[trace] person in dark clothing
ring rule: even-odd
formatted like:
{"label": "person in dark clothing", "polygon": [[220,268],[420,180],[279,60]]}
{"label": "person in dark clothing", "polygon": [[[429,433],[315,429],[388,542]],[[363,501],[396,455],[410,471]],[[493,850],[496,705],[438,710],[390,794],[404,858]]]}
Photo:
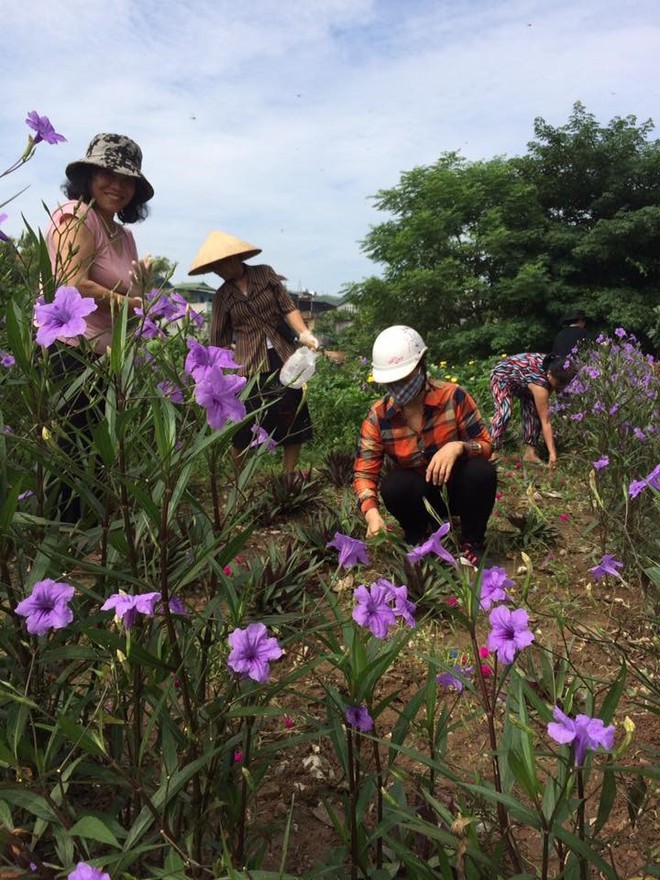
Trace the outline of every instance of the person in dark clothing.
{"label": "person in dark clothing", "polygon": [[566,316],[562,321],[563,328],[558,332],[554,338],[550,354],[560,356],[566,358],[577,348],[584,345],[589,336],[586,326],[589,320],[587,314],[582,310],[575,310]]}
{"label": "person in dark clothing", "polygon": [[277,379],[281,367],[297,348],[292,339],[297,337],[299,343],[315,351],[319,349],[319,341],[308,329],[301,314],[283,284],[284,278],[267,265],[251,265],[243,261],[261,253],[261,249],[228,233],[216,230],[208,235],[197,255],[189,272],[191,276],[212,272],[223,278],[223,283],[216,292],[213,302],[210,331],[210,345],[226,348],[234,344],[236,361],[240,364],[239,375],[256,378],[253,390],[245,403],[250,414],[260,411],[258,424],[256,416],[243,424],[232,439],[232,454],[239,465],[245,451],[255,439],[254,429],[259,427],[283,448],[283,469],[285,473],[293,473],[298,462],[302,444],[312,439],[312,425],[309,410],[302,389],[282,386]]}

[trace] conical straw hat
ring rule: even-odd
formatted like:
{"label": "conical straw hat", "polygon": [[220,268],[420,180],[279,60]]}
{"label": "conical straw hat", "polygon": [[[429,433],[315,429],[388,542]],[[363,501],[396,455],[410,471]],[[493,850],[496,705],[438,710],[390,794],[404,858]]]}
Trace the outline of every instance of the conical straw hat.
{"label": "conical straw hat", "polygon": [[236,256],[247,259],[261,253],[261,249],[228,233],[216,230],[209,233],[202,246],[196,255],[188,274],[192,276],[206,273],[214,263],[229,257]]}

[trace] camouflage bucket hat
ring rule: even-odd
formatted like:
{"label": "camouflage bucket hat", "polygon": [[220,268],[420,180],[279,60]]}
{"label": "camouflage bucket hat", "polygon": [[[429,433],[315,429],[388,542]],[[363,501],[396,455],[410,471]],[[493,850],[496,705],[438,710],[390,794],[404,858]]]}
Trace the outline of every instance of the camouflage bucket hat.
{"label": "camouflage bucket hat", "polygon": [[154,189],[141,172],[142,152],[139,146],[132,140],[126,136],[112,133],[99,133],[92,139],[86,153],[85,158],[69,164],[66,169],[66,177],[74,183],[78,172],[85,166],[94,166],[132,177],[137,178],[136,191],[141,202],[149,201],[154,195]]}

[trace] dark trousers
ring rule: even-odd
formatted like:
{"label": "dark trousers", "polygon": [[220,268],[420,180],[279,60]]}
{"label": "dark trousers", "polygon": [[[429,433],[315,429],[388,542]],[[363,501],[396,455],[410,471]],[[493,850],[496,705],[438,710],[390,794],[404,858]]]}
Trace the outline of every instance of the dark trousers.
{"label": "dark trousers", "polygon": [[[62,432],[58,440],[60,449],[74,461],[82,462],[78,445],[81,441],[88,451],[93,445],[93,429],[104,417],[98,387],[92,395],[86,386],[82,385],[71,399],[65,402],[59,399],[54,402],[58,410],[58,418],[62,425]],[[65,385],[78,380],[88,367],[90,360],[97,357],[88,351],[83,357],[79,351],[61,343],[54,343],[49,352],[52,378],[56,383]],[[61,481],[57,498],[57,513],[61,522],[76,523],[80,521],[83,513],[81,498],[69,483]],[[98,477],[100,471],[100,465],[97,460],[95,472]],[[95,382],[95,378],[90,379],[91,383]]]}
{"label": "dark trousers", "polygon": [[483,545],[487,523],[494,505],[497,485],[496,469],[483,457],[456,461],[446,488],[449,510],[443,496],[443,487],[434,486],[426,481],[424,475],[409,469],[394,470],[382,479],[380,491],[383,501],[388,511],[398,520],[404,531],[406,541],[410,544],[418,544],[425,536],[430,526],[435,531],[435,522],[423,504],[426,498],[440,517],[457,516],[461,524],[461,542]]}

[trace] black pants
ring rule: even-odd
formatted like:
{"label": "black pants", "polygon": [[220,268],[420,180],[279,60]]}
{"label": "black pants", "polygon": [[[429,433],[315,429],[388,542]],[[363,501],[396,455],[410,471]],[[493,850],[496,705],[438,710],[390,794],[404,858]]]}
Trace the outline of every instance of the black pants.
{"label": "black pants", "polygon": [[[310,414],[307,403],[303,399],[303,390],[283,386],[279,381],[278,376],[282,361],[273,349],[268,349],[269,369],[259,374],[250,394],[245,402],[247,414],[261,410],[258,419],[260,427],[271,436],[276,444],[284,446],[295,445],[311,441],[313,434]],[[244,451],[255,438],[253,428],[257,421],[256,417],[243,424],[234,435],[232,444],[237,451]]]}
{"label": "black pants", "polygon": [[[94,391],[83,384],[71,398],[65,402],[61,399],[54,401],[63,430],[58,440],[60,449],[74,461],[82,462],[78,445],[81,441],[88,451],[93,445],[93,429],[104,417],[102,402],[99,397],[100,390],[97,386]],[[70,383],[79,379],[89,365],[97,356],[87,351],[83,357],[78,350],[61,343],[55,343],[49,351],[52,379],[57,383]],[[57,495],[57,513],[61,522],[78,523],[83,515],[81,498],[67,482],[62,481]],[[98,477],[100,471],[100,465],[97,458],[95,472]],[[98,377],[92,377],[89,384],[98,384]]]}
{"label": "black pants", "polygon": [[449,505],[448,511],[443,496],[442,488],[427,482],[424,475],[409,469],[394,470],[383,478],[380,490],[383,501],[389,512],[398,520],[404,531],[406,541],[410,544],[418,544],[425,536],[428,528],[435,523],[424,504],[425,498],[441,517],[458,516],[461,524],[461,542],[483,545],[487,523],[494,505],[497,483],[496,469],[483,457],[456,461],[446,488]]}

